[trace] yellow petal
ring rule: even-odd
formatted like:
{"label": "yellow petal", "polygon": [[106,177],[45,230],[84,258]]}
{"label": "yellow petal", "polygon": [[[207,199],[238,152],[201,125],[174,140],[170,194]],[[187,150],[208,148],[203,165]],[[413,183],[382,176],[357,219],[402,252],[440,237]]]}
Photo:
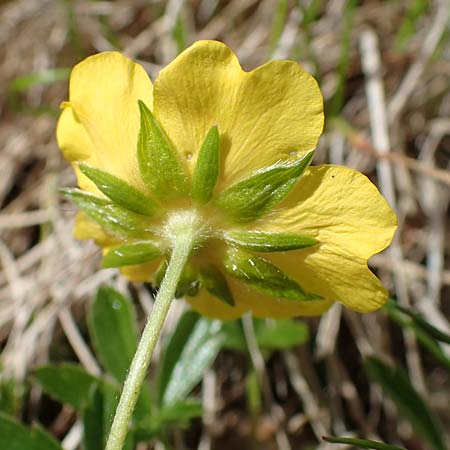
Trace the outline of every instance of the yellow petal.
{"label": "yellow petal", "polygon": [[261,168],[281,160],[290,158],[315,147],[323,126],[322,97],[316,81],[297,64],[290,61],[272,61],[250,72],[243,71],[236,57],[228,47],[217,41],[199,41],[180,55],[159,74],[154,86],[154,110],[161,123],[177,148],[188,160],[191,172],[195,166],[197,153],[208,131],[214,125],[218,125],[221,138],[221,173],[218,183],[219,190]]}
{"label": "yellow petal", "polygon": [[240,317],[246,312],[251,311],[255,317],[266,318],[270,317],[277,319],[304,316],[318,315],[326,311],[331,305],[333,301],[309,302],[302,302],[273,298],[258,292],[249,286],[227,276],[227,282],[232,292],[235,303],[234,307],[230,306],[214,297],[203,288],[196,297],[187,298],[192,307],[201,314],[213,318],[217,318],[223,320],[232,320]]}
{"label": "yellow petal", "polygon": [[388,294],[379,281],[367,267],[367,259],[386,248],[391,241],[396,228],[396,219],[395,214],[373,184],[362,174],[346,167],[325,165],[310,168],[287,199],[282,203],[277,211],[253,224],[252,228],[267,231],[286,231],[310,236],[319,240],[320,244],[306,249],[278,254],[264,255],[298,281],[306,290],[340,302],[353,309],[362,312],[372,311],[383,305]]}
{"label": "yellow petal", "polygon": [[98,245],[108,247],[116,244],[119,242],[116,237],[114,237],[106,233],[99,225],[88,218],[84,212],[79,212],[77,215],[75,220],[74,235],[75,238],[81,240],[94,240]]}
{"label": "yellow petal", "polygon": [[140,119],[137,101],[142,99],[151,109],[152,105],[152,84],[145,70],[128,58],[116,52],[106,52],[89,57],[73,68],[70,80],[70,107],[66,104],[59,123],[57,132],[58,142],[67,158],[72,161],[87,161],[96,167],[120,177],[137,187],[144,188],[139,173],[136,156],[137,141],[140,125]]}

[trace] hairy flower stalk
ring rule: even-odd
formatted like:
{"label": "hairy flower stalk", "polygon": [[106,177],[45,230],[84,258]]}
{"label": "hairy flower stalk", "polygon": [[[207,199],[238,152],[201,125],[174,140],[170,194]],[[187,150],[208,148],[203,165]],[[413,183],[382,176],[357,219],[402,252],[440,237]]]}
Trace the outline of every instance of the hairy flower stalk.
{"label": "hairy flower stalk", "polygon": [[122,450],[125,441],[130,421],[137,401],[139,397],[152,355],[162,327],[170,307],[171,302],[174,297],[181,274],[191,252],[199,237],[199,231],[202,227],[196,215],[189,212],[182,212],[171,217],[165,228],[172,245],[170,260],[154,304],[152,312],[149,316],[123,388],[106,447],[106,450]]}
{"label": "hairy flower stalk", "polygon": [[368,259],[389,245],[396,227],[396,217],[376,188],[363,174],[345,167],[331,165],[311,166],[315,148],[323,127],[323,102],[317,82],[293,61],[272,61],[250,72],[243,71],[232,51],[219,41],[200,41],[182,53],[160,73],[153,85],[142,67],[118,53],[108,52],[90,57],[75,67],[70,79],[70,101],[64,103],[57,131],[58,143],[77,174],[79,189],[64,189],[65,195],[82,209],[77,218],[74,235],[81,239],[94,239],[103,249],[103,267],[117,267],[129,280],[150,282],[159,289],[153,312],[147,324],[127,379],[106,450],[119,450],[123,444],[134,407],[160,330],[173,297],[183,297],[199,312],[212,318],[233,319],[249,312],[258,317],[282,318],[323,313],[336,301],[358,312],[373,312],[385,303],[388,293],[367,265]]}

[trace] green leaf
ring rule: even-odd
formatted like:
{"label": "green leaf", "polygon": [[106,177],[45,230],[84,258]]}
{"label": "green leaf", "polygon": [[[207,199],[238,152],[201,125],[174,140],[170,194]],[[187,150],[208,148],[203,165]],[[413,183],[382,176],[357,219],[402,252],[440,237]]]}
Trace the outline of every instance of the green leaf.
{"label": "green leaf", "polygon": [[201,283],[210,293],[220,300],[232,306],[236,305],[235,304],[233,296],[226,279],[221,270],[214,266],[208,266],[210,267],[204,268],[200,271],[200,275]]}
{"label": "green leaf", "polygon": [[157,208],[153,200],[126,182],[108,173],[81,163],[79,167],[82,173],[95,183],[99,190],[112,200],[116,204],[121,207],[130,211],[147,216],[151,216],[155,215]]}
{"label": "green leaf", "polygon": [[305,323],[289,319],[282,320],[264,319],[255,319],[254,324],[255,334],[257,342],[260,348],[264,350],[283,350],[298,346],[308,341],[309,337],[308,328]]}
{"label": "green leaf", "polygon": [[141,117],[141,126],[138,141],[138,149],[137,154],[139,166],[142,177],[153,193],[159,197],[169,197],[178,194],[186,194],[188,191],[188,180],[185,172],[177,153],[168,139],[165,133],[151,112],[143,102],[139,101],[139,106]]}
{"label": "green leaf", "polygon": [[61,189],[62,194],[79,207],[93,220],[108,231],[121,236],[142,238],[151,234],[151,232],[146,217],[124,209],[105,199],[100,198],[96,196],[78,189],[66,188],[68,189]]}
{"label": "green leaf", "polygon": [[[123,383],[137,347],[137,326],[133,308],[131,302],[114,289],[103,285],[97,292],[88,315],[88,324],[90,335],[99,358],[105,368],[119,383]],[[151,412],[151,399],[147,384],[145,385],[138,400],[135,413],[138,421],[146,420]]]}
{"label": "green leaf", "polygon": [[286,197],[310,163],[315,152],[311,151],[295,162],[288,162],[278,163],[258,171],[250,177],[244,180],[239,182],[220,193],[216,201],[217,206],[226,212],[235,220],[239,222],[249,222],[254,220],[268,212],[277,204]]}
{"label": "green leaf", "polygon": [[162,359],[159,365],[160,369],[158,375],[158,401],[161,403],[165,391],[175,366],[180,357],[184,347],[196,324],[200,317],[195,311],[189,310],[179,320],[173,333],[167,343],[162,353]]}
{"label": "green leaf", "polygon": [[404,448],[393,445],[387,444],[382,442],[364,439],[358,438],[333,437],[332,437],[323,437],[324,440],[331,443],[344,444],[362,448],[366,448],[376,450],[405,450]]}
{"label": "green leaf", "polygon": [[[84,411],[82,419],[84,432],[83,441],[85,450],[104,450],[111,426],[115,411],[117,407],[119,396],[119,391],[112,386],[105,384],[94,386],[91,392],[88,404]],[[130,450],[134,449],[134,436],[132,432],[128,432],[126,441],[122,450]]]}
{"label": "green leaf", "polygon": [[248,347],[241,321],[233,320],[235,321],[227,321],[223,323],[222,327],[222,331],[225,337],[222,348],[246,353],[248,352]]}
{"label": "green leaf", "polygon": [[426,348],[429,352],[433,354],[436,359],[446,366],[450,371],[450,359],[434,336],[437,336],[445,341],[446,335],[427,322],[420,316],[396,304],[396,302],[389,299],[384,308],[391,320],[398,324],[400,327],[410,329],[416,336],[421,345]]}
{"label": "green leaf", "polygon": [[385,307],[388,312],[395,309],[408,316],[412,319],[413,323],[419,327],[425,332],[438,341],[445,343],[450,345],[450,336],[432,325],[424,319],[421,315],[414,312],[400,305],[396,301],[389,299]]}
{"label": "green leaf", "polygon": [[92,387],[100,381],[95,377],[87,373],[81,366],[68,363],[58,365],[48,365],[38,368],[34,373],[34,377],[46,393],[63,404],[69,404],[78,411],[81,411],[88,400]]}
{"label": "green leaf", "polygon": [[323,299],[319,296],[305,292],[298,283],[290,278],[277,267],[265,259],[236,248],[230,248],[227,253],[224,262],[224,266],[230,275],[252,286],[256,289],[270,296],[299,301],[315,301]]}
{"label": "green leaf", "polygon": [[32,429],[26,427],[13,418],[1,413],[0,414],[0,438],[1,448],[7,450],[62,450],[62,448],[55,439],[39,427]]}
{"label": "green leaf", "polygon": [[373,357],[369,357],[364,362],[364,366],[370,377],[382,387],[384,391],[393,401],[396,405],[401,415],[408,419],[416,433],[427,441],[436,450],[445,450],[444,442],[442,438],[443,434],[436,419],[433,415],[424,401],[411,384],[408,378],[402,370],[387,365],[383,362]]}
{"label": "green leaf", "polygon": [[217,126],[213,126],[209,131],[200,149],[192,179],[192,198],[199,203],[205,204],[210,200],[219,174],[219,156],[220,140]]}
{"label": "green leaf", "polygon": [[188,399],[172,404],[166,406],[160,411],[158,420],[163,424],[174,422],[184,423],[188,421],[193,418],[200,417],[202,414],[202,407],[201,403],[196,400],[192,399]]}
{"label": "green leaf", "polygon": [[119,267],[144,263],[152,260],[158,257],[162,254],[160,249],[155,244],[153,241],[142,241],[129,244],[124,244],[113,248],[103,257],[102,266],[104,268]]}
{"label": "green leaf", "polygon": [[125,380],[126,375],[137,347],[137,329],[135,317],[131,302],[114,289],[106,286],[101,286],[98,290],[90,309],[88,316],[88,321],[89,331],[99,358],[106,370],[110,373],[121,383]]}
{"label": "green leaf", "polygon": [[35,73],[24,75],[13,79],[9,86],[9,91],[15,93],[23,92],[32,87],[36,85],[45,85],[52,84],[59,81],[65,81],[69,79],[71,68],[52,68]]}
{"label": "green leaf", "polygon": [[185,399],[202,378],[204,372],[213,362],[224,340],[224,336],[221,332],[221,322],[216,320],[212,321],[201,317],[195,324],[174,366],[162,398],[162,403],[163,407],[175,404]]}
{"label": "green leaf", "polygon": [[230,244],[249,250],[261,252],[280,252],[304,248],[312,246],[318,243],[316,239],[306,236],[289,233],[275,233],[256,231],[231,231],[224,234],[224,239]]}

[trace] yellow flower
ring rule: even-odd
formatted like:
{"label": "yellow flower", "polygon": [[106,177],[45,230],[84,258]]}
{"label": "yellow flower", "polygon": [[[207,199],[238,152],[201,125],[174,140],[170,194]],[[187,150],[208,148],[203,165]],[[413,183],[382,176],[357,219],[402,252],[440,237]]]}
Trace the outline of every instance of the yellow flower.
{"label": "yellow flower", "polygon": [[198,311],[208,316],[226,319],[236,318],[248,310],[258,317],[284,317],[321,314],[336,300],[359,312],[373,311],[384,304],[388,295],[380,282],[367,267],[367,259],[389,245],[396,227],[395,215],[373,184],[361,173],[342,166],[327,165],[307,167],[323,127],[322,97],[315,80],[293,61],[272,61],[250,72],[243,71],[236,57],[226,45],[213,41],[200,41],[185,51],[161,71],[153,85],[142,67],[118,53],[108,52],[89,57],[74,68],[70,82],[70,101],[65,103],[57,131],[58,143],[65,155],[73,164],[81,191],[70,191],[69,196],[85,210],[77,216],[75,235],[80,239],[93,239],[104,248],[106,266],[118,266],[129,279],[158,283],[171,247],[170,236],[176,218],[183,217],[180,225],[198,227],[198,239],[178,289]]}

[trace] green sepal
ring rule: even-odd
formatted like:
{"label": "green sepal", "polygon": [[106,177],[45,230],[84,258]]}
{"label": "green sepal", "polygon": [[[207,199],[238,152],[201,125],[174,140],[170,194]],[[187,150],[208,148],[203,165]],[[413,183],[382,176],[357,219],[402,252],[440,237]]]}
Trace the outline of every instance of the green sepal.
{"label": "green sepal", "polygon": [[305,292],[300,285],[289,277],[280,269],[267,260],[263,258],[253,255],[247,251],[235,248],[230,248],[227,252],[223,263],[225,268],[229,274],[243,282],[248,283],[256,289],[270,296],[292,300],[301,301],[313,301],[322,300],[321,296]]}
{"label": "green sepal", "polygon": [[229,305],[234,306],[235,302],[231,291],[226,279],[221,270],[214,266],[209,266],[211,267],[204,268],[200,270],[200,278],[202,286],[215,297]]}
{"label": "green sepal", "polygon": [[220,140],[217,126],[213,126],[207,134],[198,154],[197,160],[192,180],[192,198],[200,204],[206,204],[211,198],[219,173],[219,154]]}
{"label": "green sepal", "polygon": [[116,204],[123,208],[134,212],[140,214],[148,216],[153,216],[157,211],[157,207],[153,200],[123,180],[101,170],[80,163],[79,167],[82,173],[88,177],[98,188],[102,192]]}
{"label": "green sepal", "polygon": [[142,178],[154,194],[159,197],[169,197],[178,194],[186,194],[188,191],[188,179],[177,153],[168,139],[164,131],[151,112],[143,102],[139,100],[140,118],[141,125],[138,140],[137,157]]}
{"label": "green sepal", "polygon": [[310,163],[315,152],[311,151],[302,156],[303,157],[294,162],[287,162],[277,163],[271,166],[258,171],[248,178],[233,185],[221,193],[218,197],[216,201],[217,206],[223,210],[237,222],[250,222],[265,214],[286,197]]}
{"label": "green sepal", "polygon": [[126,266],[144,263],[153,260],[162,255],[160,248],[152,241],[141,241],[128,244],[124,244],[111,249],[104,257],[102,263],[102,268],[109,268]]}
{"label": "green sepal", "polygon": [[97,223],[106,230],[121,236],[144,238],[150,235],[151,231],[148,226],[146,217],[124,209],[107,200],[75,188],[65,188],[60,190],[63,195],[83,210],[87,216]]}
{"label": "green sepal", "polygon": [[[193,297],[197,295],[200,288],[200,281],[198,272],[191,264],[187,263],[184,268],[181,274],[177,287],[175,294],[175,298],[181,298],[187,296]],[[159,288],[165,275],[168,264],[168,260],[164,260],[159,267],[156,272],[155,277],[155,286]]]}
{"label": "green sepal", "polygon": [[302,235],[290,233],[275,233],[256,231],[240,231],[235,231],[227,232],[224,236],[225,241],[233,245],[249,250],[261,252],[280,252],[310,247],[318,243],[317,239]]}

